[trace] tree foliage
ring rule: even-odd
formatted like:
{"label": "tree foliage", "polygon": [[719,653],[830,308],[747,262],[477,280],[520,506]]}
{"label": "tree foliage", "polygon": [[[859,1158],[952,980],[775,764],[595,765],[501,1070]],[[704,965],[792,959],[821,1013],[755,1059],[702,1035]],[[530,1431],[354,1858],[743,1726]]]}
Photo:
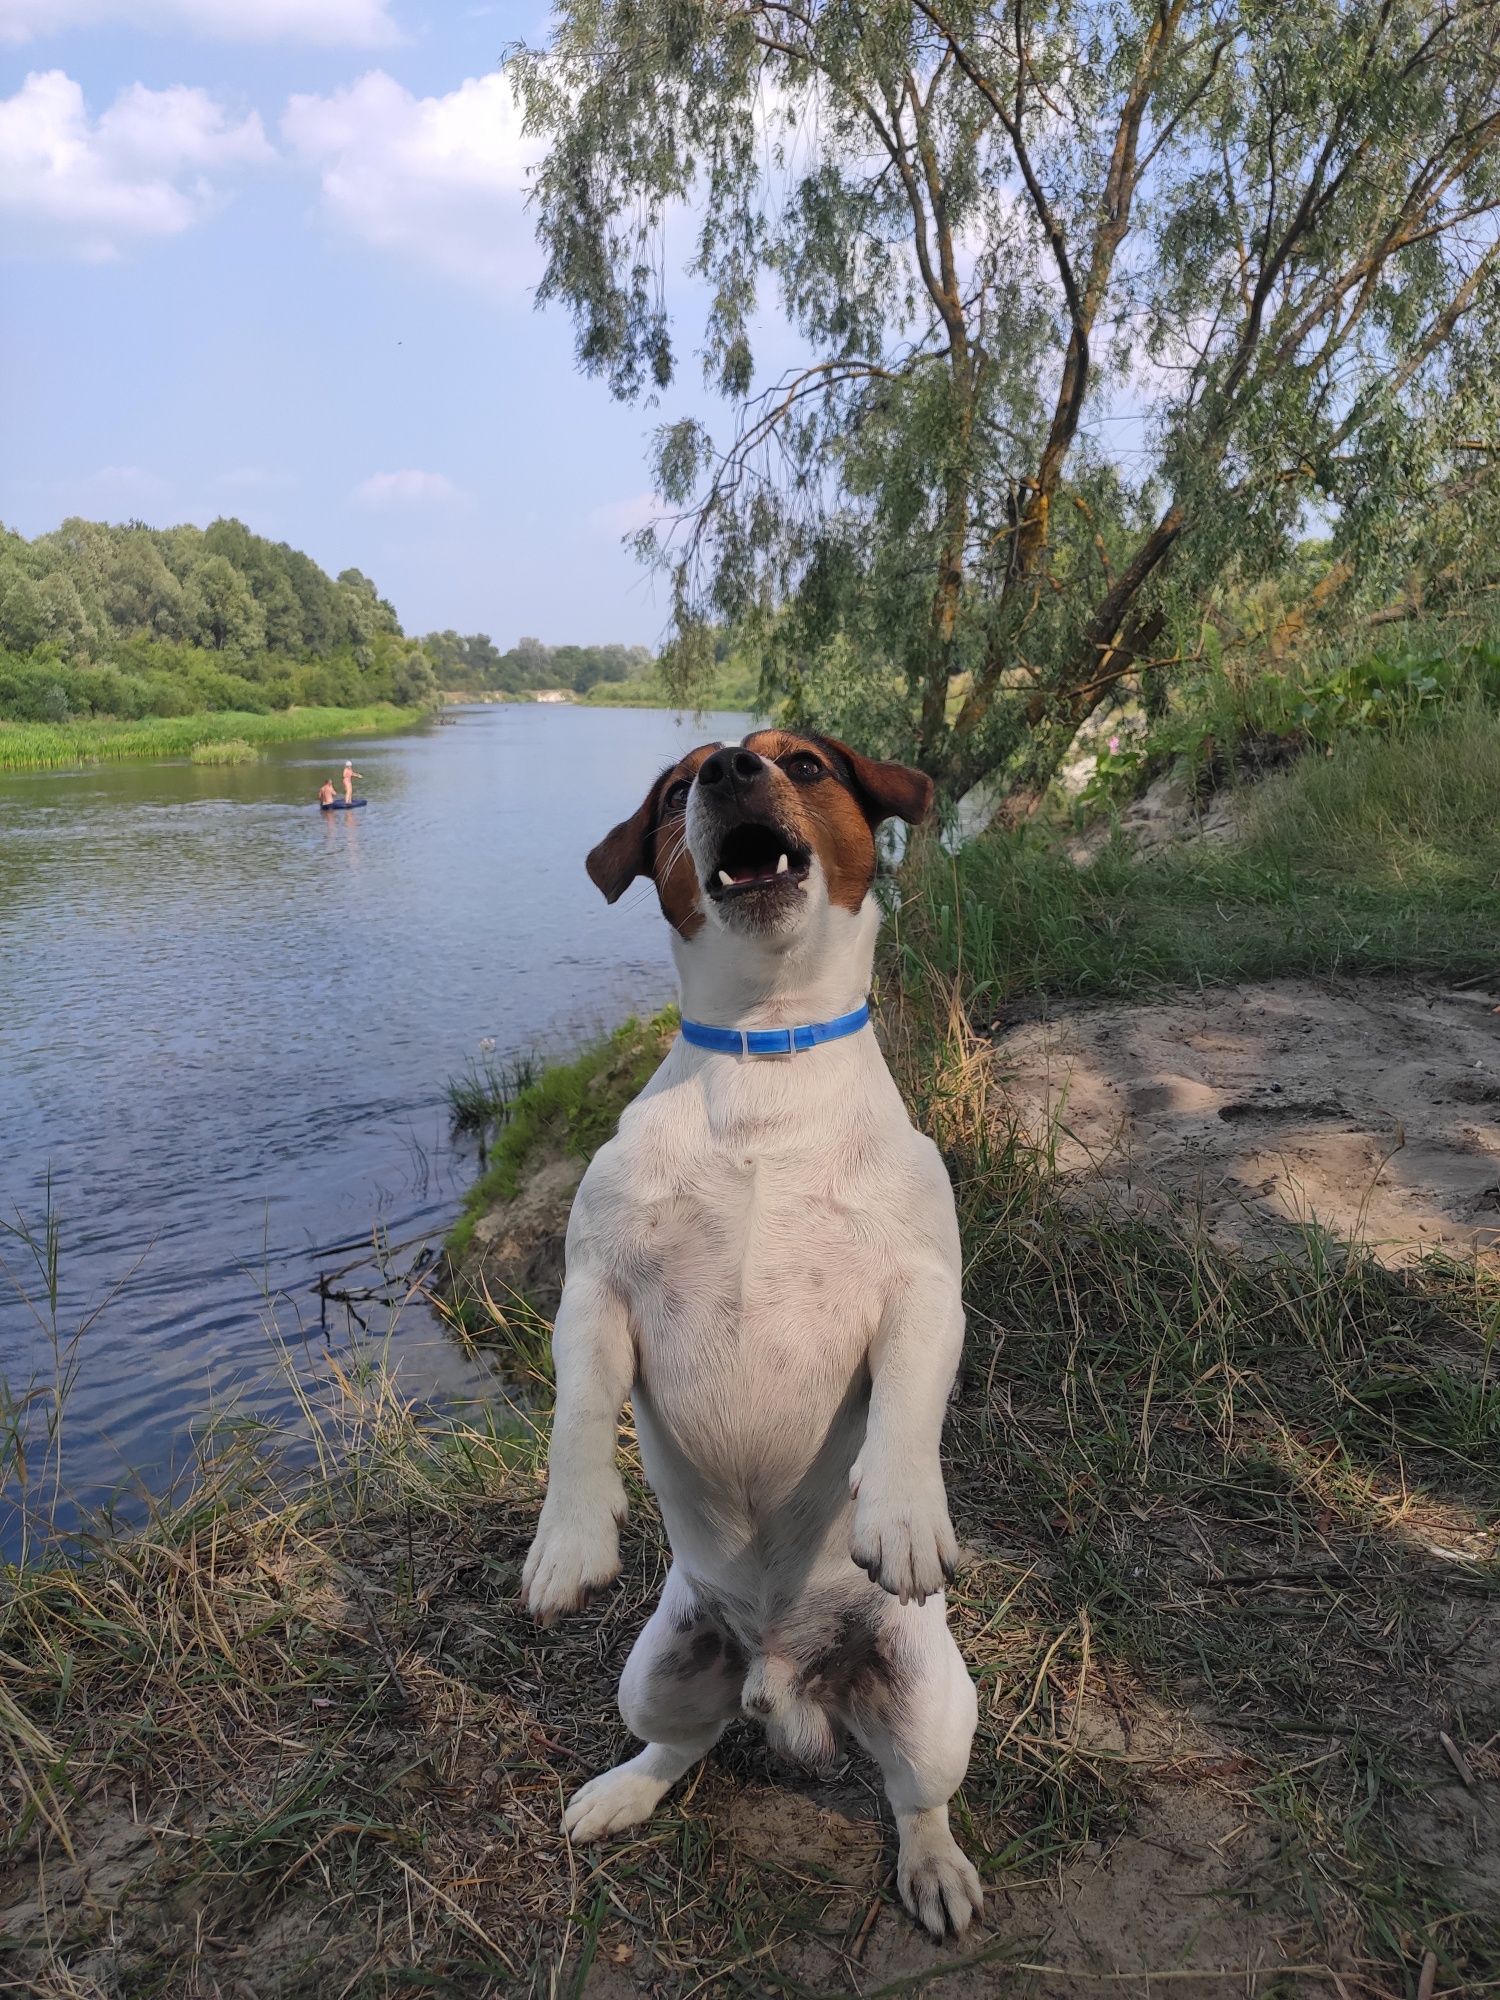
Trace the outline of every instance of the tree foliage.
{"label": "tree foliage", "polygon": [[[1500,0],[721,0],[561,0],[550,45],[512,57],[529,124],[549,141],[534,193],[547,266],[539,294],[572,312],[580,362],[624,397],[659,397],[677,376],[679,337],[666,303],[670,246],[688,240],[704,370],[734,412],[723,437],[686,418],[659,431],[655,475],[677,518],[639,541],[674,579],[681,682],[704,668],[702,635],[715,620],[764,621],[774,680],[814,720],[862,718],[956,793],[988,777],[1020,812],[1032,805],[1081,722],[1101,703],[1191,650],[1216,597],[1284,570],[1311,523],[1329,531],[1321,614],[1349,618],[1493,577],[1500,291]],[[804,350],[798,364],[760,380],[753,347],[775,309]]]}
{"label": "tree foliage", "polygon": [[445,687],[462,691],[519,693],[556,689],[583,694],[599,682],[620,682],[645,675],[654,658],[645,647],[628,647],[615,643],[593,646],[565,645],[551,646],[534,637],[523,636],[512,649],[502,654],[486,634],[462,636],[452,630],[429,634],[424,643],[436,662]]}
{"label": "tree foliage", "polygon": [[73,518],[32,541],[0,529],[0,716],[26,720],[66,720],[69,716],[112,715],[129,718],[234,707],[256,713],[301,704],[358,705],[379,699],[426,700],[436,684],[417,643],[404,639],[394,610],[357,571],[334,581],[302,553],[257,536],[236,519],[156,531],[138,522],[117,526]]}

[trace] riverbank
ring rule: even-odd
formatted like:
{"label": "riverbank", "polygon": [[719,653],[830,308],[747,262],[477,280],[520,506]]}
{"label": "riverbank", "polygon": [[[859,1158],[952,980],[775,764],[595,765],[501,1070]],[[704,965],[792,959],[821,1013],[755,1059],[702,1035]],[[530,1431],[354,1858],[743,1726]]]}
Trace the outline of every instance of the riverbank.
{"label": "riverbank", "polygon": [[360,707],[308,707],[262,713],[230,710],[205,712],[177,717],[148,717],[133,721],[102,719],[53,724],[0,721],[0,770],[63,768],[76,764],[188,757],[201,745],[237,739],[254,747],[336,736],[391,734],[414,727],[432,714],[428,708],[379,703]]}
{"label": "riverbank", "polygon": [[[737,1727],[636,1838],[574,1853],[559,1833],[562,1798],[624,1748],[613,1684],[663,1575],[662,1537],[627,1428],[622,1455],[632,1506],[621,1582],[583,1615],[539,1632],[516,1601],[541,1495],[550,1384],[546,1320],[572,1186],[672,1031],[669,1018],[630,1024],[511,1095],[453,1252],[462,1262],[454,1336],[500,1355],[522,1412],[512,1421],[420,1422],[378,1368],[332,1367],[307,1406],[319,1429],[321,1473],[293,1476],[271,1430],[205,1445],[199,1488],[131,1539],[100,1538],[88,1563],[9,1572],[0,1599],[0,1943],[37,1995],[143,1992],[688,1994],[886,1992],[1065,2000],[1087,1991],[1381,1997],[1485,1991],[1500,1978],[1500,1389],[1494,1366],[1500,1272],[1457,1239],[1394,1264],[1307,1204],[1291,1231],[1241,1242],[1179,1175],[1191,1113],[1318,1184],[1298,1130],[1377,1144],[1371,1184],[1418,1169],[1427,1134],[1380,1127],[1381,1091],[1344,1096],[1345,1064],[1391,1009],[1424,1010],[1435,970],[1490,948],[1495,929],[1421,949],[1421,977],[1322,966],[1311,992],[1302,924],[1322,870],[1395,911],[1419,848],[1433,855],[1382,932],[1381,957],[1484,915],[1470,882],[1440,900],[1474,771],[1445,796],[1378,781],[1390,760],[1364,771],[1365,819],[1298,818],[1324,779],[1316,765],[1277,798],[1277,826],[1318,830],[1290,874],[1195,899],[1153,969],[1139,917],[1192,875],[1102,876],[1087,905],[1046,886],[1035,845],[993,840],[908,893],[881,963],[879,1031],[914,1118],[940,1141],[955,1181],[965,1253],[969,1343],[943,1451],[963,1557],[950,1617],[980,1692],[980,1727],[956,1822],[989,1890],[984,1924],[957,1946],[930,1945],[900,1911],[879,1790],[860,1760],[816,1780],[774,1768],[757,1733]],[[1401,1084],[1457,1131],[1476,1166],[1500,1147],[1500,990],[1452,1000],[1477,1051],[1409,1055]],[[1029,1026],[1084,1032],[1063,993],[1125,935],[1107,1033],[1060,1047]],[[1207,1012],[1251,958],[1266,982],[1232,1021]],[[1094,1087],[1083,1151],[1065,1092],[1085,1064]],[[1111,1083],[1119,1092],[1124,1153],[1098,1127]]]}
{"label": "riverbank", "polygon": [[[670,693],[657,677],[649,675],[635,680],[596,683],[580,700],[591,706],[656,708],[684,710],[681,696]],[[753,714],[761,713],[759,673],[736,672],[714,678],[692,706],[690,713],[743,711]]]}

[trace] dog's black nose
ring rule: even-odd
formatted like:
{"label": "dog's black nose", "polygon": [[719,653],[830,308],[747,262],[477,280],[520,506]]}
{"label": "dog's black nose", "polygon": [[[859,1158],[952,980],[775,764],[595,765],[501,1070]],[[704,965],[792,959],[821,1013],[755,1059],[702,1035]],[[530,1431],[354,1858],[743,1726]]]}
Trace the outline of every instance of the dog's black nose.
{"label": "dog's black nose", "polygon": [[730,790],[738,791],[749,786],[765,769],[764,759],[742,747],[718,751],[704,762],[698,773],[698,783],[707,789],[727,784]]}

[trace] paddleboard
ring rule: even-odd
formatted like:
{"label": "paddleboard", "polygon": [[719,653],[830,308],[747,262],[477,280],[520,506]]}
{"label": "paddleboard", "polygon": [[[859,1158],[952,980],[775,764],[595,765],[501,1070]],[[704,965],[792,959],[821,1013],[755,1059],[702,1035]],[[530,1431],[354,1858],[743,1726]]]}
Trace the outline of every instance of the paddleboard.
{"label": "paddleboard", "polygon": [[367,801],[363,798],[357,798],[349,802],[340,800],[325,804],[320,803],[320,810],[324,811],[357,809],[366,805]]}

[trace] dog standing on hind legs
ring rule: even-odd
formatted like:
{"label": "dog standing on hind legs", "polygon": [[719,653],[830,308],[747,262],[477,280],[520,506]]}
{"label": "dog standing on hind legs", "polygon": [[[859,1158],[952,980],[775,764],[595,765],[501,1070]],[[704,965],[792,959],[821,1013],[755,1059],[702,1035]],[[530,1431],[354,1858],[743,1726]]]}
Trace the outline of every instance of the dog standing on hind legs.
{"label": "dog standing on hind legs", "polygon": [[623,1719],[645,1748],[576,1791],[565,1811],[570,1838],[590,1842],[642,1821],[740,1713],[763,1719],[772,1744],[801,1761],[826,1762],[845,1727],[879,1763],[899,1833],[898,1885],[906,1906],[934,1935],[963,1931],[983,1904],[978,1875],[949,1832],[948,1805],[966,1770],[977,1713],[974,1687],[947,1626],[943,1590],[957,1557],[940,1468],[940,1431],[963,1340],[959,1240],[951,1187],[936,1147],[912,1128],[867,1019],[877,925],[875,829],[891,816],[916,824],[931,810],[931,781],[907,767],[870,760],[833,740],[766,729],[733,746],[700,746],[660,775],[640,807],[589,854],[589,874],[611,903],[639,876],[651,878],[669,926],[682,990],[683,1033],[584,1176],[568,1223],[565,1286],[553,1333],[557,1391],[546,1498],[522,1578],[528,1607],[545,1624],[615,1578],[626,1499],[616,1462],[618,1422],[627,1397],[673,1553],[667,1585],[627,1660],[618,1693]]}

